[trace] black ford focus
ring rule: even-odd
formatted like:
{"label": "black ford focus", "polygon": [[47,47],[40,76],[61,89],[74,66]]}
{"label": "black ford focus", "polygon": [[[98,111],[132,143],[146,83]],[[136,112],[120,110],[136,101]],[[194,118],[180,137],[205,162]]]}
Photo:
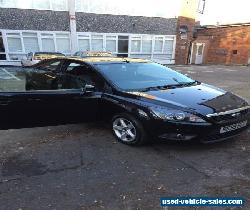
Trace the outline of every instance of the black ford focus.
{"label": "black ford focus", "polygon": [[246,101],[231,93],[197,81],[159,64],[145,60],[113,57],[87,57],[85,58],[57,58],[46,60],[32,67],[17,72],[15,76],[16,81],[0,82],[0,128],[5,129],[53,125],[101,120],[111,120],[112,130],[118,141],[131,145],[139,145],[151,140],[155,137],[168,140],[186,141],[197,140],[203,142],[215,142],[230,138],[242,132],[248,127],[250,118],[250,107]]}

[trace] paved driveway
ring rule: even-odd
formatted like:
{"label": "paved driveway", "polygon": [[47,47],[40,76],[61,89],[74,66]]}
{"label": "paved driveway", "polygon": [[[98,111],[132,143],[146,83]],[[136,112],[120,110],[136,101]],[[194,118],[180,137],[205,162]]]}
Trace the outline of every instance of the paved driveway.
{"label": "paved driveway", "polygon": [[[0,209],[66,209],[99,210],[103,209],[112,210],[155,210],[162,209],[159,205],[159,198],[163,196],[241,196],[247,199],[248,210],[250,205],[250,129],[234,140],[210,145],[186,144],[163,142],[157,142],[151,145],[140,147],[130,147],[116,142],[111,134],[108,126],[103,123],[95,123],[27,129],[0,131]],[[199,80],[213,84],[235,92],[250,100],[250,68],[238,66],[229,67],[219,66],[175,66],[174,68]]]}

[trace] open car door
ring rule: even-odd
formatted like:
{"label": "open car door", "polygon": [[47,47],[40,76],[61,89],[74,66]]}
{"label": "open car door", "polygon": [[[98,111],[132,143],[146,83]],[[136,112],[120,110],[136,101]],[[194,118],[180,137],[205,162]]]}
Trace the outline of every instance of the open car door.
{"label": "open car door", "polygon": [[[84,122],[94,120],[97,118],[98,105],[101,94],[95,91],[95,88],[84,81],[79,79],[79,75],[72,74],[61,71],[61,65],[63,65],[63,60],[51,60],[50,62],[38,67],[24,69],[16,74],[15,79],[8,80],[5,87],[1,82],[0,103],[0,129],[20,128],[40,126],[57,125],[67,123]],[[16,86],[13,87],[14,82]],[[17,80],[19,84],[16,84]]]}

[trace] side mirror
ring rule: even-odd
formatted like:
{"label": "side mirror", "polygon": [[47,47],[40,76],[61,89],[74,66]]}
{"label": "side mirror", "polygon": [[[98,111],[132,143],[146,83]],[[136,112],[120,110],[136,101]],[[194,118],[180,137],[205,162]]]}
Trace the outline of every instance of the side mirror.
{"label": "side mirror", "polygon": [[91,92],[95,90],[95,86],[88,84],[86,84],[83,89],[84,92],[88,92],[86,91]]}

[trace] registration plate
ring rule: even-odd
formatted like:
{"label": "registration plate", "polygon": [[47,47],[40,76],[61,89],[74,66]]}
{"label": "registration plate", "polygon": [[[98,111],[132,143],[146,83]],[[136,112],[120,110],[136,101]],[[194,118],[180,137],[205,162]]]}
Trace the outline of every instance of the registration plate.
{"label": "registration plate", "polygon": [[247,125],[247,121],[242,121],[244,122],[241,122],[234,124],[222,127],[221,126],[220,132],[221,134],[224,133],[239,129],[245,127]]}

